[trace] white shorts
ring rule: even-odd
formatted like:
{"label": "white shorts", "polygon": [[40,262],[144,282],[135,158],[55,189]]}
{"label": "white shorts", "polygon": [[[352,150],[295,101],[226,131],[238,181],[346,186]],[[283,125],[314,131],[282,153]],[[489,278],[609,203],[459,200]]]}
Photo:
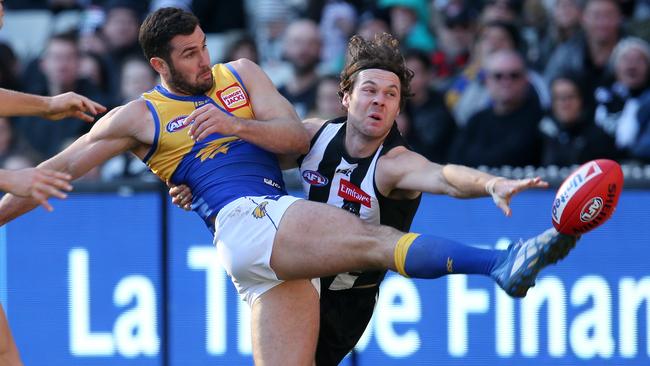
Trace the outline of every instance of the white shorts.
{"label": "white shorts", "polygon": [[[282,283],[270,266],[271,257],[274,239],[281,219],[288,207],[301,198],[287,196],[245,196],[231,202],[221,209],[215,219],[215,231],[214,244],[216,245],[218,257],[241,297],[245,301],[252,307],[255,300],[265,292]],[[311,280],[315,288],[320,294],[320,282],[318,278]]]}

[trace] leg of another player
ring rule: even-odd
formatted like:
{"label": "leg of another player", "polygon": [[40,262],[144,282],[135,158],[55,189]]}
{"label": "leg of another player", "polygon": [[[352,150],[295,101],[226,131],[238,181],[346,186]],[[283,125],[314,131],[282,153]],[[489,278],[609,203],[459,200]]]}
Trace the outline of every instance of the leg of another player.
{"label": "leg of another player", "polygon": [[435,278],[450,274],[479,274],[491,276],[509,295],[522,297],[533,284],[538,272],[543,268],[566,256],[575,244],[576,238],[559,234],[553,228],[528,240],[511,246],[507,251],[481,249],[436,236],[426,234],[404,233],[389,227],[365,223],[357,217],[336,207],[301,199],[292,204],[284,214],[275,237],[271,259],[271,267],[279,278],[285,280],[320,277],[357,270],[380,269],[390,269],[404,275],[417,278]]}
{"label": "leg of another player", "polygon": [[0,305],[0,366],[23,366],[19,356],[18,350],[13,339],[5,314],[1,304]]}
{"label": "leg of another player", "polygon": [[256,300],[252,307],[251,319],[252,327],[252,340],[254,361],[257,366],[266,365],[282,365],[313,366],[319,323],[319,295],[310,280],[291,280],[283,283],[266,292]]}

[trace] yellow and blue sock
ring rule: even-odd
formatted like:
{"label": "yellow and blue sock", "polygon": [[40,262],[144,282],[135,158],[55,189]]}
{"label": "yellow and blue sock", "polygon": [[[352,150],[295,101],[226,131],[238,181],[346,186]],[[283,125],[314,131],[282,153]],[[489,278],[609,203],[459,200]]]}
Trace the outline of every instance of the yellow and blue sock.
{"label": "yellow and blue sock", "polygon": [[400,274],[407,277],[422,278],[437,278],[449,274],[480,274],[489,275],[495,265],[504,259],[507,251],[476,248],[443,238],[424,234],[407,233],[398,240],[394,253],[395,267]]}

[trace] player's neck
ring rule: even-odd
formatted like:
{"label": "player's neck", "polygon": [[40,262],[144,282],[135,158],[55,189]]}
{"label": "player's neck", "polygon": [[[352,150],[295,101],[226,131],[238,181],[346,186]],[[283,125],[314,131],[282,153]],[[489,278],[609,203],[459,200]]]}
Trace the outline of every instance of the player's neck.
{"label": "player's neck", "polygon": [[179,96],[192,96],[189,94],[181,91],[175,88],[171,85],[163,78],[161,78],[161,84],[164,89],[165,89],[170,93]]}
{"label": "player's neck", "polygon": [[348,125],[345,140],[345,148],[348,155],[354,158],[365,158],[370,156],[376,152],[376,151],[383,142],[386,136],[376,137],[372,137],[365,135]]}

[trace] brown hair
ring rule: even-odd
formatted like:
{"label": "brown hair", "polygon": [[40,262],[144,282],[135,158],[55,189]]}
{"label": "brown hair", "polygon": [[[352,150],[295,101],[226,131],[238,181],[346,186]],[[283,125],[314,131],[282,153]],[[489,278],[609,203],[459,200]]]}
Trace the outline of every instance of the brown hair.
{"label": "brown hair", "polygon": [[188,35],[192,34],[199,23],[198,19],[191,13],[177,8],[168,7],[159,9],[146,18],[140,28],[139,37],[139,42],[147,60],[158,56],[170,64],[170,42],[176,35]]}
{"label": "brown hair", "polygon": [[374,40],[367,41],[358,35],[353,36],[349,42],[347,51],[348,55],[348,59],[344,68],[340,75],[339,96],[342,98],[345,93],[349,93],[353,88],[358,72],[367,69],[379,69],[391,72],[397,75],[400,81],[400,107],[403,108],[407,99],[412,96],[410,89],[410,82],[413,77],[413,72],[406,67],[404,58],[399,49],[399,41],[391,35],[387,33],[382,33],[375,36]]}

